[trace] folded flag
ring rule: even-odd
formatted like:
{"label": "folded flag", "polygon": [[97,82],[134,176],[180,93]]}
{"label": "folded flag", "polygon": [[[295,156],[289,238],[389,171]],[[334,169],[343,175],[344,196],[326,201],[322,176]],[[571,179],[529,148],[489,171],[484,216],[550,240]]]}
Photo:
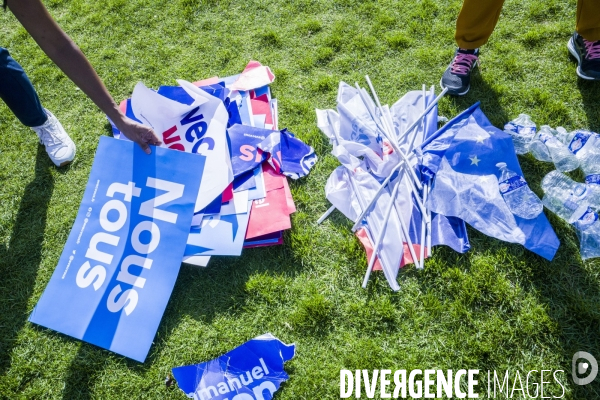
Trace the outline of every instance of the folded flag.
{"label": "folded flag", "polygon": [[425,141],[422,147],[422,172],[424,176],[434,179],[427,206],[431,211],[450,217],[458,217],[486,235],[508,242],[521,244],[531,251],[551,261],[559,246],[560,242],[544,214],[532,219],[523,219],[512,214],[500,193],[499,186],[500,169],[495,165],[501,162],[506,163],[509,169],[521,176],[523,175],[514,150],[511,136],[493,126],[481,110],[478,103],[456,117],[434,135]]}
{"label": "folded flag", "polygon": [[245,173],[261,164],[264,160],[268,161],[275,170],[293,179],[298,179],[307,175],[318,159],[313,148],[302,142],[286,129],[278,131],[237,124],[228,129],[232,148],[232,163],[235,177]]}

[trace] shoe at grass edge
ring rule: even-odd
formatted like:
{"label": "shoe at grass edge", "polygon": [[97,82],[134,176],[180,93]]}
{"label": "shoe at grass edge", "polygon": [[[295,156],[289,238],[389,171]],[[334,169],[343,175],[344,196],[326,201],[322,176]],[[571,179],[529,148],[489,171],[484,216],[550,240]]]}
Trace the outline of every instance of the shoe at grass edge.
{"label": "shoe at grass edge", "polygon": [[47,121],[42,125],[32,128],[36,133],[39,138],[41,144],[45,146],[46,151],[53,163],[57,166],[64,166],[72,162],[75,156],[76,151],[76,147],[74,143],[65,131],[58,119],[48,110],[44,109],[48,117]]}
{"label": "shoe at grass edge", "polygon": [[470,88],[471,73],[478,63],[479,49],[467,50],[458,48],[453,59],[441,78],[440,85],[443,89],[448,87],[448,94],[460,96],[466,94]]}
{"label": "shoe at grass edge", "polygon": [[578,62],[577,75],[581,78],[587,80],[600,80],[600,41],[591,42],[586,40],[576,32],[575,32],[568,43],[568,49],[571,54]]}

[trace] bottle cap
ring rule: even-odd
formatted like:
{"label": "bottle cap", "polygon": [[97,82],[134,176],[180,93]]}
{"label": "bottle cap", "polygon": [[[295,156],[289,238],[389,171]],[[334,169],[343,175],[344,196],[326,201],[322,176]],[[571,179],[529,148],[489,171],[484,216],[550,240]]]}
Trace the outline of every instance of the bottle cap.
{"label": "bottle cap", "polygon": [[501,163],[497,163],[496,166],[497,167],[500,169],[504,168],[508,165],[504,162],[499,162]]}

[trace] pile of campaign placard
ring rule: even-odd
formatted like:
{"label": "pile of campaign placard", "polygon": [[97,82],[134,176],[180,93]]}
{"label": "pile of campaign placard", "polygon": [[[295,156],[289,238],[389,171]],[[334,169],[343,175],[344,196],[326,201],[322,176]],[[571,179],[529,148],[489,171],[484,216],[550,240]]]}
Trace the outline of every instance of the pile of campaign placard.
{"label": "pile of campaign placard", "polygon": [[296,179],[307,174],[316,161],[314,150],[285,130],[278,131],[277,103],[271,96],[269,85],[275,78],[268,67],[252,61],[241,75],[222,79],[216,78],[194,83],[179,81],[179,86],[162,86],[156,92],[138,83],[131,98],[122,102],[121,107],[128,117],[153,128],[164,142],[148,155],[113,126],[114,138],[101,138],[78,214],[60,259],[49,283],[30,317],[30,321],[142,362],[147,356],[175,283],[182,262],[205,266],[212,255],[239,256],[243,248],[276,245],[283,242],[282,231],[291,228],[290,216],[296,208],[285,176]]}
{"label": "pile of campaign placard", "polygon": [[[216,77],[193,83],[178,80],[179,86],[162,86],[155,92],[140,83],[135,88],[131,98],[121,103],[121,108],[131,118],[152,127],[163,141],[163,146],[178,150],[213,156],[207,158],[205,185],[199,189],[206,201],[197,203],[183,260],[187,263],[206,266],[211,256],[239,256],[244,248],[283,244],[283,231],[291,228],[290,216],[295,208],[286,176],[297,179],[306,175],[317,159],[313,149],[296,138],[287,130],[279,130],[277,100],[272,98],[269,85],[276,79],[269,68],[252,60],[241,74],[224,78]],[[214,133],[224,136],[226,128],[229,143],[221,143]],[[114,125],[113,132],[116,138],[124,138]]]}

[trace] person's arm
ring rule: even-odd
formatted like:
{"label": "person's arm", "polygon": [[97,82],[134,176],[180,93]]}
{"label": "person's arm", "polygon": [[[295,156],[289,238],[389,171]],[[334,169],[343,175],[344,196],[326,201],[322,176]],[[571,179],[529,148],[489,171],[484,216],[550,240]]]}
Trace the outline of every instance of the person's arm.
{"label": "person's arm", "polygon": [[97,74],[81,50],[59,26],[50,15],[40,0],[8,0],[8,7],[15,16],[40,47],[57,66],[97,105],[114,123],[125,136],[138,144],[149,154],[150,150],[148,144],[160,146],[161,142],[152,129],[142,125],[126,117],[115,102]]}

